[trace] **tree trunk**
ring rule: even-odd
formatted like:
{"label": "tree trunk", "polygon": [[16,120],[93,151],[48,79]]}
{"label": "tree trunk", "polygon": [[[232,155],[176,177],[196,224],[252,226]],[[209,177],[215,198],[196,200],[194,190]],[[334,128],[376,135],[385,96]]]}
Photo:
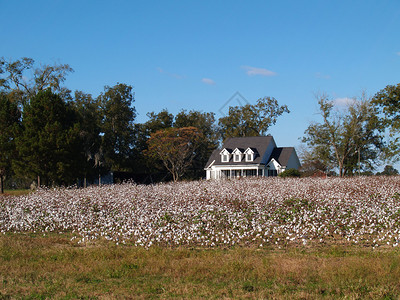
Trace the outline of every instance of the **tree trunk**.
{"label": "tree trunk", "polygon": [[38,174],[37,179],[37,186],[39,189],[41,182],[40,181],[40,177]]}
{"label": "tree trunk", "polygon": [[2,174],[0,177],[0,193],[3,194],[4,192],[4,182]]}

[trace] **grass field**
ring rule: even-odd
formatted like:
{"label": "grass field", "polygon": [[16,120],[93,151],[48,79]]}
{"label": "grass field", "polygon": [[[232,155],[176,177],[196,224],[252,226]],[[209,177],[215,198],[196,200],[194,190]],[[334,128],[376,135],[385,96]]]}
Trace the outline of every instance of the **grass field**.
{"label": "grass field", "polygon": [[9,195],[18,196],[25,195],[30,193],[32,191],[28,189],[19,189],[17,190],[4,190],[4,194],[0,194],[0,198],[2,195],[5,196]]}
{"label": "grass field", "polygon": [[46,235],[20,234],[6,234],[0,237],[0,298],[48,299],[53,298],[59,299],[158,298],[244,298],[253,299],[270,298],[317,299],[322,297],[326,299],[344,298],[349,299],[398,299],[400,295],[400,250],[371,250],[355,246],[345,248],[336,246],[312,248],[293,248],[282,250],[272,248],[266,249],[243,248],[215,249],[167,248],[153,247],[147,250],[142,247],[118,246],[112,243],[98,241],[92,245],[80,246],[70,241],[70,236],[55,234]]}

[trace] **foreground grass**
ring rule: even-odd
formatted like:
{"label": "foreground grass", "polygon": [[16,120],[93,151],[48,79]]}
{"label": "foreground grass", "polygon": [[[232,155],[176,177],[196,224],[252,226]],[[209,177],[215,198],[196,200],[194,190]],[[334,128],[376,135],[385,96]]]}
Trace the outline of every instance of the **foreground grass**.
{"label": "foreground grass", "polygon": [[30,189],[19,189],[17,190],[4,190],[4,194],[0,194],[0,197],[3,196],[11,195],[16,196],[26,195],[32,192]]}
{"label": "foreground grass", "polygon": [[93,299],[116,298],[294,298],[316,299],[321,298],[397,299],[400,295],[400,250],[384,250],[376,251],[354,247],[348,248],[333,246],[318,249],[294,248],[285,250],[240,248],[226,249],[151,248],[147,250],[143,248],[120,246],[101,242],[83,247],[71,242],[69,235],[59,235],[8,234],[0,236],[0,299],[17,298],[43,299],[48,298],[65,299],[88,298]]}

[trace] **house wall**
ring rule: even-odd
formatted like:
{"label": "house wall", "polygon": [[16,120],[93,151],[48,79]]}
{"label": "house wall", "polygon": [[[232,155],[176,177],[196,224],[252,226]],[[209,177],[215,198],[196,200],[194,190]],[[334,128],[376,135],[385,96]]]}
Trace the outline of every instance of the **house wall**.
{"label": "house wall", "polygon": [[287,169],[293,168],[298,170],[301,167],[300,162],[297,155],[295,151],[293,151],[292,154],[289,159],[286,168]]}
{"label": "house wall", "polygon": [[267,164],[270,157],[273,151],[276,146],[274,139],[272,139],[272,140],[269,144],[265,152],[263,158],[262,156],[261,164],[267,165],[265,164]]}
{"label": "house wall", "polygon": [[252,173],[252,169],[257,175],[258,176],[264,176],[264,170],[263,166],[240,166],[234,165],[236,166],[212,166],[210,170],[206,170],[206,179],[220,179],[228,177],[223,173],[227,173],[229,178],[246,177],[252,175],[248,175],[248,173]]}
{"label": "house wall", "polygon": [[[281,165],[274,159],[272,159],[268,164],[266,167],[265,176],[276,176],[283,171]],[[268,174],[272,172],[269,171],[276,171],[272,173],[274,174]]]}

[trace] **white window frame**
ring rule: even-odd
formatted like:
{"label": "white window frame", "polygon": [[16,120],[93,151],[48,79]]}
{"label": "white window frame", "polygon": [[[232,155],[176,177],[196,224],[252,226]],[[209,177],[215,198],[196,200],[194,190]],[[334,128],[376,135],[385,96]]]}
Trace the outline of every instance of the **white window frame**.
{"label": "white window frame", "polygon": [[231,154],[226,148],[224,149],[220,152],[221,159],[221,162],[229,162]]}
{"label": "white window frame", "polygon": [[244,151],[245,157],[246,162],[249,162],[254,161],[254,151],[253,151],[249,148],[247,148],[245,152]]}
{"label": "white window frame", "polygon": [[224,162],[229,162],[229,155],[227,154],[222,154],[221,161]]}
{"label": "white window frame", "polygon": [[235,153],[234,156],[234,162],[241,162],[241,154]]}
{"label": "white window frame", "polygon": [[246,156],[246,161],[249,162],[254,160],[253,155],[252,153],[247,153]]}

